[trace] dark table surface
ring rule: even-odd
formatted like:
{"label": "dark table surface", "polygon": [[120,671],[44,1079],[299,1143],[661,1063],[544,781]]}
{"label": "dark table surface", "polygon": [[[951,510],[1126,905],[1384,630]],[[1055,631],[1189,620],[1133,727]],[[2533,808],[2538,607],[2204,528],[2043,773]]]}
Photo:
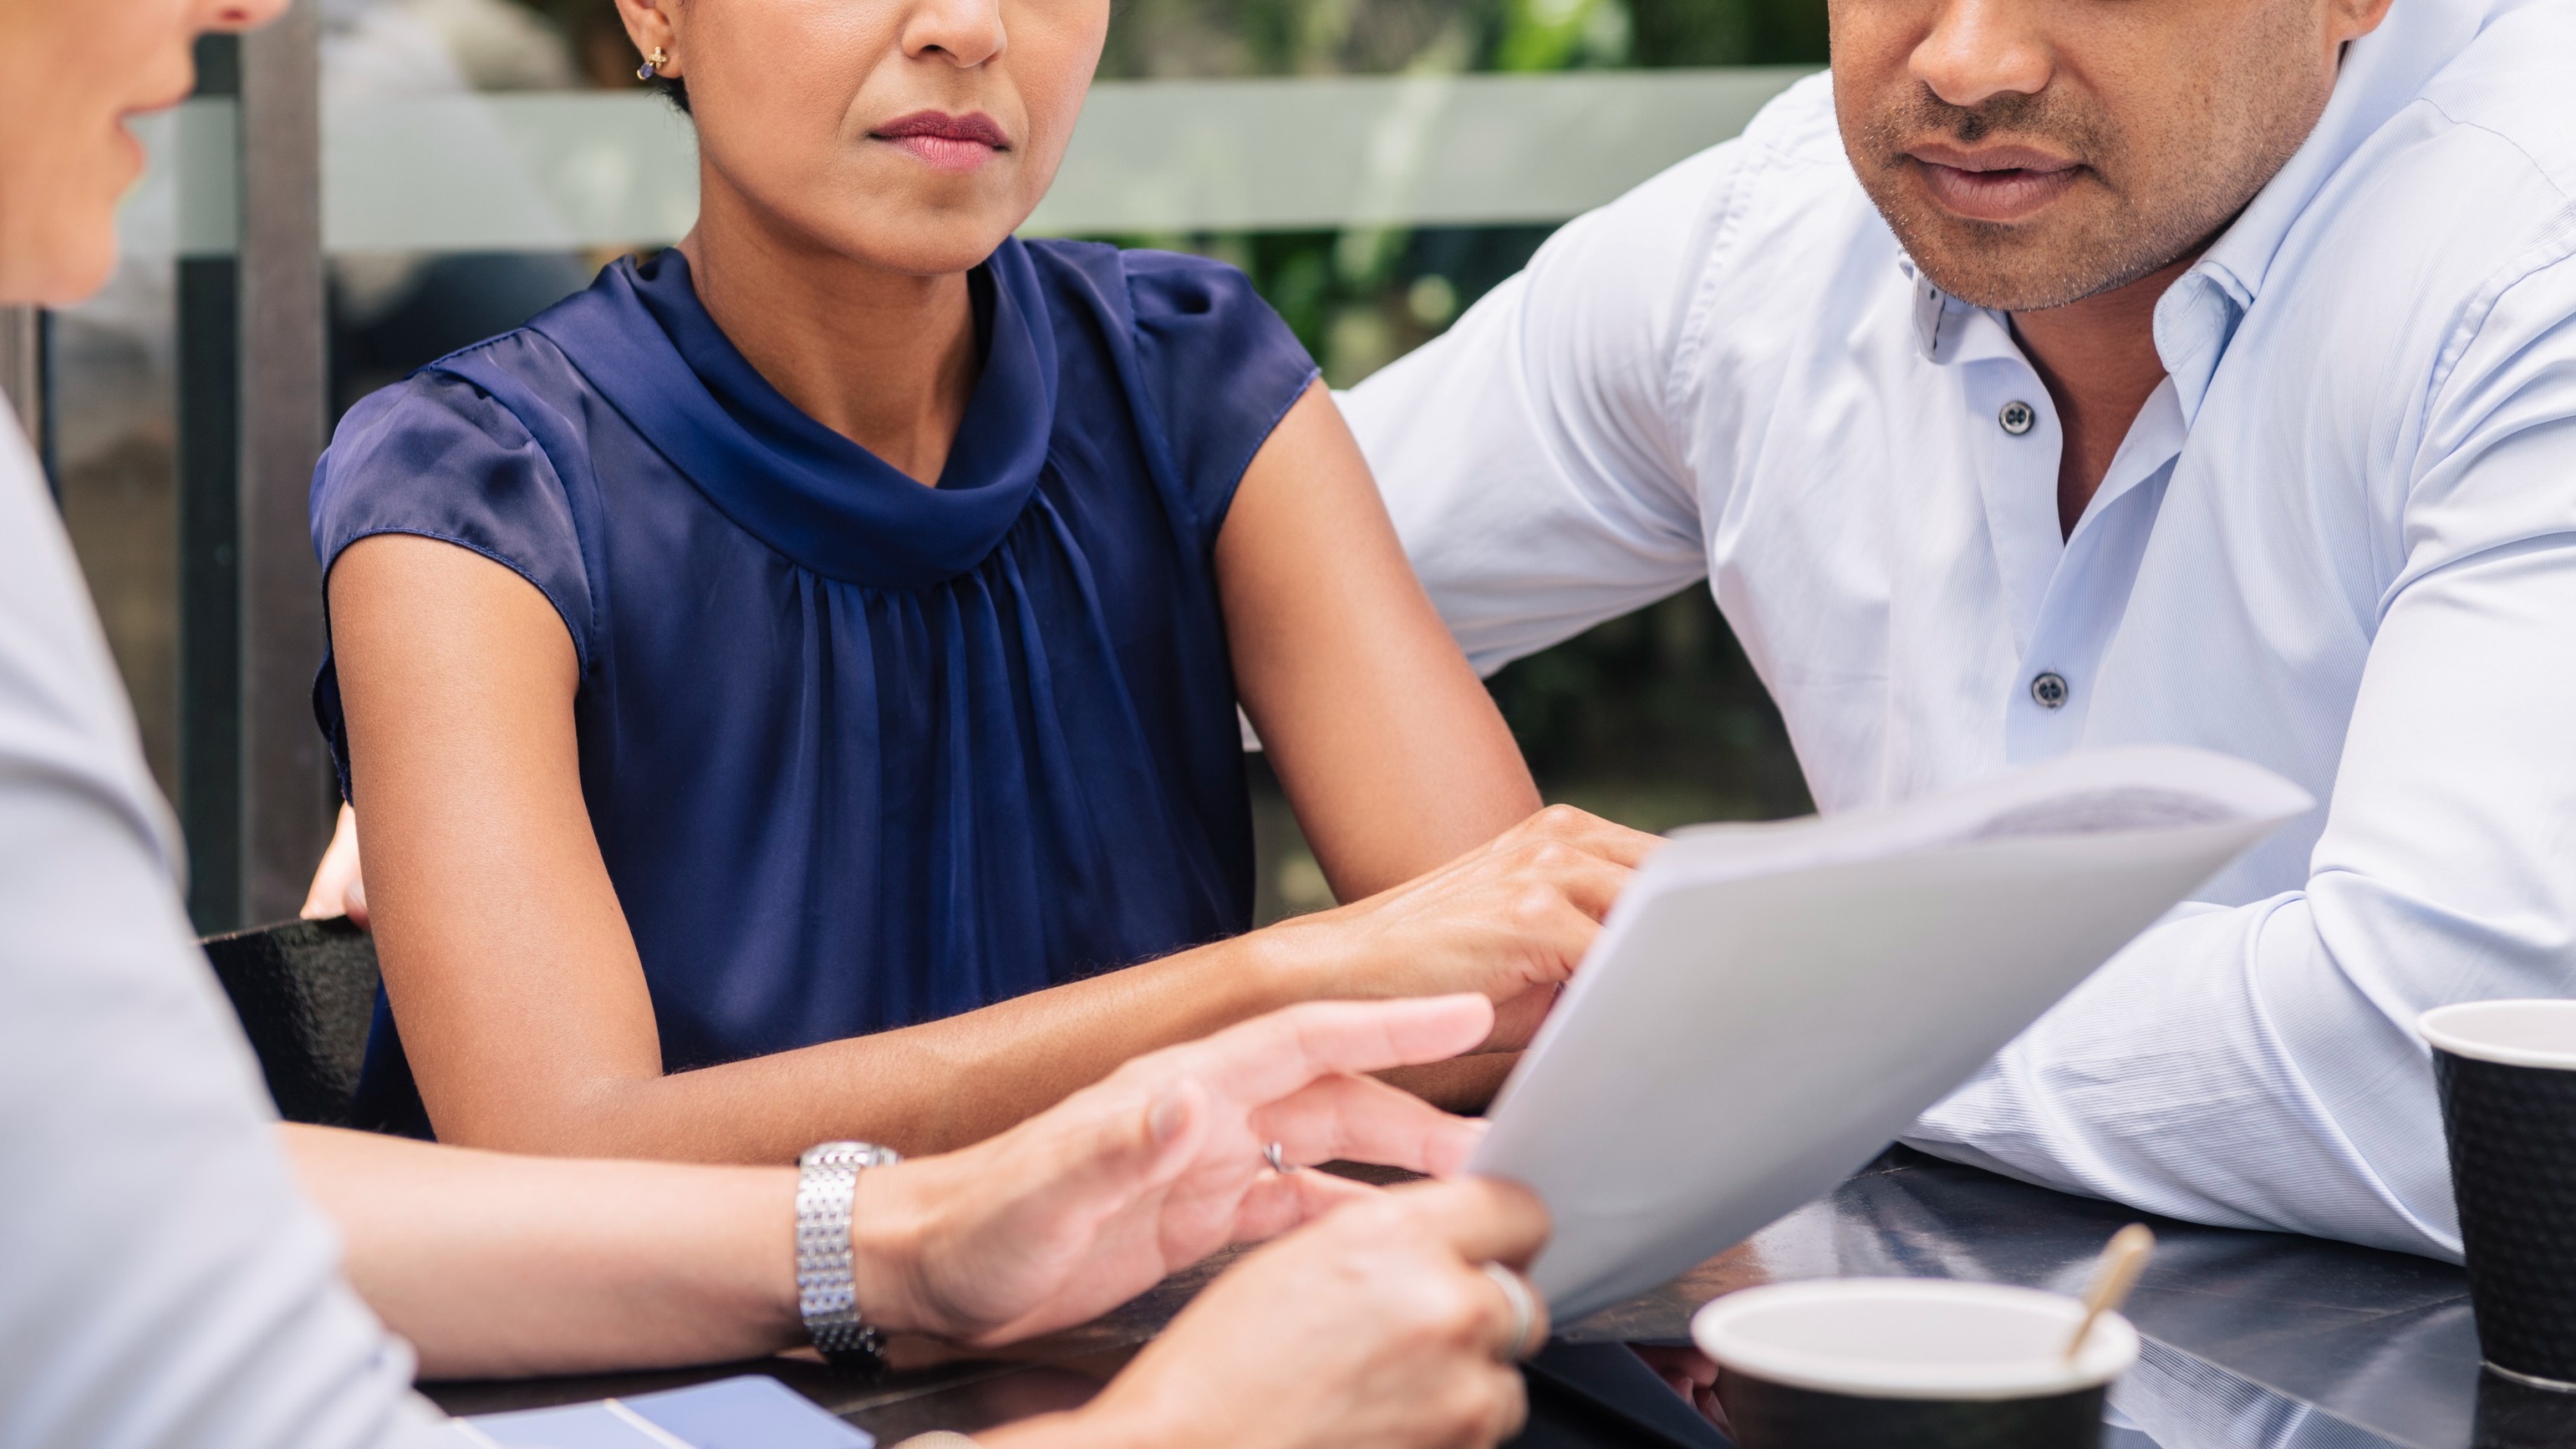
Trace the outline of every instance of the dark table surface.
{"label": "dark table surface", "polygon": [[[2216,1229],[2151,1218],[2161,1245],[2125,1310],[2145,1339],[2141,1362],[2115,1389],[2108,1449],[2268,1449],[2576,1445],[2576,1398],[2535,1393],[2482,1374],[2462,1272],[2431,1260],[2291,1235]],[[1764,1282],[1838,1276],[1948,1277],[2081,1291],[2092,1259],[2113,1229],[2141,1215],[1895,1149],[1834,1192],[1655,1292],[1569,1325],[1530,1371],[1533,1417],[1518,1449],[1603,1445],[1723,1445],[1618,1347],[1623,1341],[1684,1341],[1691,1312],[1719,1294]],[[1222,1258],[1173,1279],[1102,1321],[998,1354],[965,1355],[927,1342],[898,1342],[892,1372],[872,1381],[792,1357],[682,1374],[423,1386],[443,1406],[459,1414],[567,1402],[751,1371],[772,1374],[889,1444],[927,1429],[974,1430],[1083,1402],[1224,1263]]]}

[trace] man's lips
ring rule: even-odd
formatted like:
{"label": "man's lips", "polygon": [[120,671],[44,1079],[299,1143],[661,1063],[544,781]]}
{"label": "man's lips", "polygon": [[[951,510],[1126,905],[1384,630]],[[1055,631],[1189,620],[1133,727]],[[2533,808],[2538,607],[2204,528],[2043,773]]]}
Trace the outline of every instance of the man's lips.
{"label": "man's lips", "polygon": [[1970,149],[1929,141],[1905,149],[1935,200],[1954,214],[1973,220],[2004,223],[2022,220],[2041,210],[2071,188],[2082,168],[2067,158],[2026,146],[2002,145]]}
{"label": "man's lips", "polygon": [[927,109],[884,123],[869,133],[872,138],[894,144],[939,171],[972,172],[1009,147],[1007,136],[996,122],[981,112],[958,116]]}

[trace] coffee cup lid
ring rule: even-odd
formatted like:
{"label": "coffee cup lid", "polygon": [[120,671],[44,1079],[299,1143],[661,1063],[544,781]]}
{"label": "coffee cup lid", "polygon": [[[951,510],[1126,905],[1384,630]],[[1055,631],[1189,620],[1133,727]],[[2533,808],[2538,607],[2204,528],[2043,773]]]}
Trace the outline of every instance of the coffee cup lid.
{"label": "coffee cup lid", "polygon": [[2454,1055],[2504,1065],[2576,1070],[2576,999],[2507,999],[2454,1004],[2432,1009],[2419,1016],[2416,1028],[2431,1046]]}
{"label": "coffee cup lid", "polygon": [[1695,1343],[1723,1368],[1787,1386],[1867,1398],[1987,1400],[2045,1397],[2109,1383],[2135,1362],[2140,1342],[2133,1326],[2117,1313],[2105,1313],[2094,1325],[2081,1351],[2071,1359],[2063,1352],[2085,1312],[2077,1299],[2027,1288],[1943,1280],[1838,1279],[1770,1285],[1739,1291],[1704,1305],[1691,1321]]}

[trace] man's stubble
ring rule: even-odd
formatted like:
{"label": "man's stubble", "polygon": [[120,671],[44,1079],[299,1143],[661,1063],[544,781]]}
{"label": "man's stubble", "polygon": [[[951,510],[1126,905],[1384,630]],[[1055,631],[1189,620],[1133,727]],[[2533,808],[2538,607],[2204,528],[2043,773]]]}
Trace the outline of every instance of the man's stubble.
{"label": "man's stubble", "polygon": [[[1846,148],[1866,191],[1921,272],[1945,293],[1974,305],[2016,312],[2062,306],[2129,284],[2205,247],[2285,165],[2313,128],[2332,90],[2331,71],[2318,78],[2312,66],[2315,16],[2305,0],[2266,0],[2239,44],[2204,47],[2200,66],[2167,88],[2128,87],[2118,105],[2071,85],[2053,83],[2036,94],[2003,93],[1971,107],[1951,106],[1918,82],[1908,82],[1845,134]],[[2067,195],[2028,222],[1996,223],[1960,218],[1939,207],[1913,177],[1905,147],[1935,138],[1966,147],[1992,141],[2024,141],[2079,160],[2084,166]]]}

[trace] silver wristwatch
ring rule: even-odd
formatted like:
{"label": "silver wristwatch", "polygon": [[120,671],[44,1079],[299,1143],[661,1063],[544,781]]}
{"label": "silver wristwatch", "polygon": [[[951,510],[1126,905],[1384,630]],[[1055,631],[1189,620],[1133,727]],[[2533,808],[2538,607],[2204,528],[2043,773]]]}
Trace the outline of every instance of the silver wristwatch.
{"label": "silver wristwatch", "polygon": [[892,1149],[850,1140],[819,1144],[801,1155],[797,1196],[796,1269],[801,1317],[816,1347],[834,1364],[880,1366],[883,1333],[864,1320],[854,1292],[852,1241],[853,1202],[859,1173],[867,1167],[896,1164],[902,1158]]}

